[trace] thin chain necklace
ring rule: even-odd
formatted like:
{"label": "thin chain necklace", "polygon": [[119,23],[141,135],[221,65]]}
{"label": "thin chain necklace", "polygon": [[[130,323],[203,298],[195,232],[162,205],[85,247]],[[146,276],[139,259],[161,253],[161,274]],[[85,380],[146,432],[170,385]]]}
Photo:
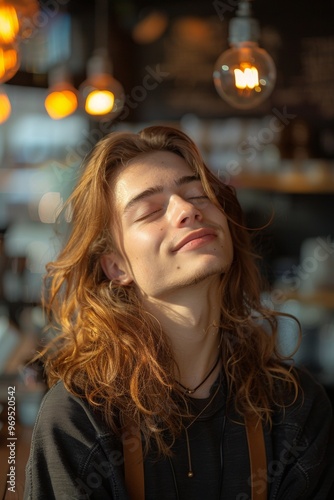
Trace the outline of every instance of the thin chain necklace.
{"label": "thin chain necklace", "polygon": [[[220,373],[219,382],[219,383],[212,397],[207,404],[196,416],[187,426],[184,426],[187,447],[188,463],[188,471],[187,476],[191,479],[194,475],[192,468],[191,452],[190,447],[189,439],[188,430],[205,411],[211,404],[217,395],[220,389],[221,385],[221,380],[222,376]],[[216,362],[215,367],[218,366]]]}
{"label": "thin chain necklace", "polygon": [[213,373],[217,366],[220,360],[220,352],[219,354],[216,361],[214,365],[210,371],[202,381],[193,389],[191,389],[185,386],[178,381],[176,379],[176,383],[183,389],[185,394],[191,395],[195,393],[208,379],[212,373]]}

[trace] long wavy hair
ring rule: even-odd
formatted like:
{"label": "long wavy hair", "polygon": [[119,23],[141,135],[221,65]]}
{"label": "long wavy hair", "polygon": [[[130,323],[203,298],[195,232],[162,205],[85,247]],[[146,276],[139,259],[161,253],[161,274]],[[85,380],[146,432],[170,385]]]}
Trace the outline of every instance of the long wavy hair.
{"label": "long wavy hair", "polygon": [[[285,406],[287,393],[291,395],[291,402],[297,400],[298,384],[290,363],[284,363],[288,358],[282,355],[277,347],[278,327],[278,313],[264,307],[261,301],[261,278],[251,241],[234,188],[221,182],[206,166],[197,147],[188,136],[176,128],[151,125],[137,134],[126,132],[113,132],[97,143],[84,163],[81,176],[63,211],[71,215],[70,234],[57,260],[48,264],[45,278],[43,303],[54,338],[42,354],[49,386],[61,379],[69,392],[85,398],[93,406],[100,410],[107,424],[116,432],[120,432],[121,417],[130,416],[139,423],[147,443],[155,441],[160,452],[169,453],[170,445],[181,430],[184,411],[175,401],[175,363],[171,346],[158,321],[142,307],[136,293],[135,285],[121,286],[109,281],[100,265],[101,256],[110,252],[116,246],[111,229],[113,221],[112,190],[116,173],[134,158],[156,151],[169,151],[181,156],[200,178],[207,195],[226,214],[234,247],[233,262],[228,271],[221,276],[221,326],[222,336],[221,351],[228,393],[235,409],[240,417],[253,413],[270,425],[274,405]],[[167,444],[165,431],[173,438]]]}

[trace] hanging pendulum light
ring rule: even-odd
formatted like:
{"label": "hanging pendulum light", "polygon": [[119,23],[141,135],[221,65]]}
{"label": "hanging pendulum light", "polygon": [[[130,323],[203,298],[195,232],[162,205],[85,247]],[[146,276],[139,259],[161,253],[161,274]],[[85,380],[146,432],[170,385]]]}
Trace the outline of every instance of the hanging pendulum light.
{"label": "hanging pendulum light", "polygon": [[241,109],[251,109],[257,106],[269,97],[275,85],[276,79],[276,70],[275,65],[270,55],[263,49],[258,46],[258,42],[260,35],[259,25],[256,19],[251,17],[251,10],[249,1],[242,0],[239,4],[236,17],[231,19],[229,26],[229,41],[231,48],[223,52],[216,62],[213,74],[213,78],[215,87],[220,96],[233,107]]}
{"label": "hanging pendulum light", "polygon": [[108,54],[107,46],[108,40],[108,0],[98,0],[96,10],[96,24],[95,28],[96,42],[96,48],[87,65],[87,79],[80,85],[79,89],[84,101],[84,107],[85,111],[96,119],[105,120],[111,120],[117,117],[123,109],[125,101],[125,94],[122,85],[112,75],[112,66]]}
{"label": "hanging pendulum light", "polygon": [[[38,11],[39,7],[37,0],[0,0],[0,83],[4,83],[14,77],[20,67],[19,40],[27,37],[23,24],[29,21],[30,17]],[[4,123],[9,117],[11,113],[11,104],[6,92],[0,89],[0,124]]]}
{"label": "hanging pendulum light", "polygon": [[[19,23],[17,13],[13,6],[3,2],[0,0],[0,82],[2,83],[10,79],[15,75],[19,68],[20,62],[18,50],[15,43],[19,30]],[[0,124],[3,124],[9,117],[11,113],[11,104],[6,92],[0,89]]]}
{"label": "hanging pendulum light", "polygon": [[4,2],[4,3],[0,0],[0,82],[4,82],[10,79],[15,75],[19,68],[20,63],[16,40],[19,30],[19,23],[17,13],[13,6]]}
{"label": "hanging pendulum light", "polygon": [[9,80],[16,74],[20,66],[19,43],[22,38],[26,38],[31,31],[27,32],[25,25],[29,22],[31,17],[38,11],[39,7],[37,0],[0,0],[0,84]]}
{"label": "hanging pendulum light", "polygon": [[0,43],[3,44],[13,43],[15,40],[19,31],[20,26],[16,9],[12,5],[0,2]]}
{"label": "hanging pendulum light", "polygon": [[116,117],[122,110],[124,105],[125,99],[124,91],[122,86],[111,74],[111,64],[109,60],[105,49],[97,49],[88,62],[87,67],[87,74],[88,78],[80,85],[80,91],[83,97],[85,111],[89,114],[97,118],[112,119]]}
{"label": "hanging pendulum light", "polygon": [[74,113],[78,106],[78,93],[70,81],[70,79],[65,67],[63,66],[52,70],[49,74],[49,83],[50,85],[48,93],[45,100],[45,108],[50,117],[55,120],[64,118]]}

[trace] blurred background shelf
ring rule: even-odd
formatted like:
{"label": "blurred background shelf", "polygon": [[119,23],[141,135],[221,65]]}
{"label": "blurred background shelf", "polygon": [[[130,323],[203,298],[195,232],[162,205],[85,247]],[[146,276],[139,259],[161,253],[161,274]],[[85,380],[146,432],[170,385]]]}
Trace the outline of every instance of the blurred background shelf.
{"label": "blurred background shelf", "polygon": [[334,311],[334,290],[319,290],[309,293],[295,292],[281,289],[277,289],[276,292],[278,294],[282,294],[283,300],[294,300],[306,305],[317,306],[327,308]]}
{"label": "blurred background shelf", "polygon": [[261,172],[263,173],[243,173],[232,178],[231,183],[236,187],[240,189],[249,189],[271,191],[282,193],[319,194],[334,194],[334,165],[327,163],[314,161],[313,167],[308,169],[308,173],[299,172],[298,166],[293,161],[289,165],[289,172],[286,164],[282,165],[281,172],[271,173]]}

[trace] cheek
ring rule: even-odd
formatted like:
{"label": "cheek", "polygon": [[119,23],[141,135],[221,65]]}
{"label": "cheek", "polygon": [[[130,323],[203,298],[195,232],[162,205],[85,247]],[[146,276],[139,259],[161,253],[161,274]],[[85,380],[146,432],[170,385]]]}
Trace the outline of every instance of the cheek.
{"label": "cheek", "polygon": [[220,224],[223,229],[225,245],[225,247],[227,246],[230,250],[231,255],[233,255],[233,245],[231,233],[229,226],[228,221],[225,215],[220,212],[219,211],[220,219]]}
{"label": "cheek", "polygon": [[130,260],[146,259],[150,259],[150,257],[155,250],[159,248],[160,244],[160,237],[162,233],[159,226],[155,231],[149,230],[128,231],[124,238],[124,250],[126,254]]}
{"label": "cheek", "polygon": [[224,227],[224,232],[225,238],[232,250],[233,250],[233,245],[231,232],[229,226],[229,225],[226,219],[225,218]]}
{"label": "cheek", "polygon": [[211,209],[209,215],[212,221],[221,226],[224,230],[224,232],[229,232],[228,223],[227,219],[225,215],[220,209],[215,206],[211,206]]}

